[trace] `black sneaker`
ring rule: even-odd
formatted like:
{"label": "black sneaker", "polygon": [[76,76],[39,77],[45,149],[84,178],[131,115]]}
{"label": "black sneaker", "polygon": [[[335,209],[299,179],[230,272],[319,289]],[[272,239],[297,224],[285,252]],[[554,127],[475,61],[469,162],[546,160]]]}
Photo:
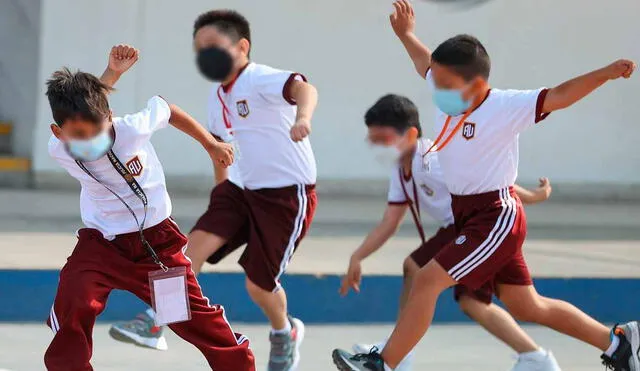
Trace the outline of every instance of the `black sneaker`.
{"label": "black sneaker", "polygon": [[605,354],[601,356],[602,362],[607,369],[618,371],[640,371],[640,330],[638,322],[633,321],[621,326],[615,325],[611,333],[611,338],[616,337],[619,339],[619,344],[615,351],[610,357]]}
{"label": "black sneaker", "polygon": [[340,371],[385,371],[384,362],[379,353],[377,348],[375,347],[368,353],[361,353],[353,355],[341,349],[335,349],[332,353],[333,362]]}

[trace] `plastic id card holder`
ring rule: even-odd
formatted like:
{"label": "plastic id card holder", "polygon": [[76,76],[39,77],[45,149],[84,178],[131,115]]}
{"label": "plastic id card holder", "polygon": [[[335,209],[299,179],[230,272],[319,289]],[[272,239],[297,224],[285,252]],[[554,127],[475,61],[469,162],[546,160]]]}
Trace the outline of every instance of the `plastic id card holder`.
{"label": "plastic id card holder", "polygon": [[188,298],[186,266],[169,268],[168,271],[160,270],[149,272],[149,282],[152,306],[155,312],[155,322],[158,326],[187,321],[191,319],[190,303]]}

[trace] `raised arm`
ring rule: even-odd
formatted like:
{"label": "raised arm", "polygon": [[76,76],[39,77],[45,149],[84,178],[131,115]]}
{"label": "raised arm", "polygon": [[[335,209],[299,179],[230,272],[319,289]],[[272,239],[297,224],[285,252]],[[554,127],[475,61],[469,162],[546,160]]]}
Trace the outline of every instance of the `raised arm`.
{"label": "raised arm", "polygon": [[169,119],[170,124],[193,138],[203,146],[211,158],[214,163],[214,167],[222,166],[227,167],[233,163],[233,148],[230,144],[219,142],[201,125],[190,115],[174,104],[170,104],[171,115]]}
{"label": "raised arm", "polygon": [[385,212],[382,220],[367,236],[364,241],[356,251],[351,256],[347,273],[343,278],[340,293],[343,297],[351,289],[359,293],[361,278],[361,261],[368,257],[382,247],[388,240],[392,236],[396,233],[405,214],[407,208],[407,204],[389,204]]}
{"label": "raised arm", "polygon": [[414,32],[415,28],[415,19],[414,10],[411,4],[408,0],[398,0],[393,3],[394,11],[390,16],[390,20],[393,30],[404,46],[414,64],[416,71],[421,77],[425,78],[431,63],[431,50],[418,39]]}
{"label": "raised arm", "polygon": [[297,107],[296,121],[294,125],[291,129],[291,137],[293,141],[300,141],[309,135],[311,131],[311,120],[318,101],[318,93],[316,88],[312,85],[304,81],[294,80],[291,87],[291,97],[295,100]]}
{"label": "raised arm", "polygon": [[100,78],[103,83],[111,87],[113,87],[122,75],[136,63],[139,57],[139,51],[131,45],[120,44],[113,47],[110,52],[107,67]]}
{"label": "raised arm", "polygon": [[539,185],[536,189],[532,190],[527,189],[516,184],[514,186],[515,191],[521,200],[523,204],[527,205],[539,203],[545,201],[551,196],[552,188],[548,178],[539,178]]}
{"label": "raised arm", "polygon": [[577,102],[608,81],[617,79],[621,77],[626,79],[630,77],[636,68],[636,64],[632,60],[621,59],[607,66],[580,76],[565,82],[549,90],[547,94],[542,108],[543,113],[547,113],[566,108]]}

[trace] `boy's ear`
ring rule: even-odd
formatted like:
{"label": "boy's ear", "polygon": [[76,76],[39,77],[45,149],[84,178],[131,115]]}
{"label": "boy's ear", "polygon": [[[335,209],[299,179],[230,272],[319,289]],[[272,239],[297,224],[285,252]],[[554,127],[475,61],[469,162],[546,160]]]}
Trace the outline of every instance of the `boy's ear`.
{"label": "boy's ear", "polygon": [[62,130],[57,124],[53,123],[50,126],[50,128],[53,134],[57,139],[62,140]]}
{"label": "boy's ear", "polygon": [[246,38],[242,38],[238,43],[241,51],[244,55],[248,57],[250,53],[251,44],[250,43]]}

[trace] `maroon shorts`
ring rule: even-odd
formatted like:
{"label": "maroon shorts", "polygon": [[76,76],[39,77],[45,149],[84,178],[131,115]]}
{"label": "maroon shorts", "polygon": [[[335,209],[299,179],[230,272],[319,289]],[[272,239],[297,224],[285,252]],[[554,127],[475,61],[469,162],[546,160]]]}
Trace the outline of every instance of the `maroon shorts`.
{"label": "maroon shorts", "polygon": [[242,189],[227,181],[215,187],[212,193],[209,208],[196,224],[193,230],[203,230],[227,239],[227,243],[209,258],[208,262],[215,264],[236,249],[246,243],[247,245],[239,261],[247,276],[253,283],[266,290],[275,290],[280,287],[280,279],[301,240],[306,234],[314,216],[317,198],[314,185],[297,185],[281,188],[252,190]]}
{"label": "maroon shorts", "polygon": [[[457,235],[455,225],[452,224],[446,227],[442,227],[428,240],[411,253],[410,257],[419,267],[423,267],[437,255],[443,248],[456,239]],[[460,297],[464,295],[468,296],[485,303],[491,303],[493,294],[490,287],[486,287],[476,290],[469,289],[463,285],[456,285],[454,289],[454,297],[456,301],[459,301]]]}
{"label": "maroon shorts", "polygon": [[455,281],[473,290],[490,290],[498,295],[495,284],[532,285],[532,280],[522,254],[522,247],[526,234],[526,218],[522,204],[512,188],[505,189],[481,194],[460,196],[452,195],[452,204],[457,234],[456,240],[450,242],[434,257]]}

